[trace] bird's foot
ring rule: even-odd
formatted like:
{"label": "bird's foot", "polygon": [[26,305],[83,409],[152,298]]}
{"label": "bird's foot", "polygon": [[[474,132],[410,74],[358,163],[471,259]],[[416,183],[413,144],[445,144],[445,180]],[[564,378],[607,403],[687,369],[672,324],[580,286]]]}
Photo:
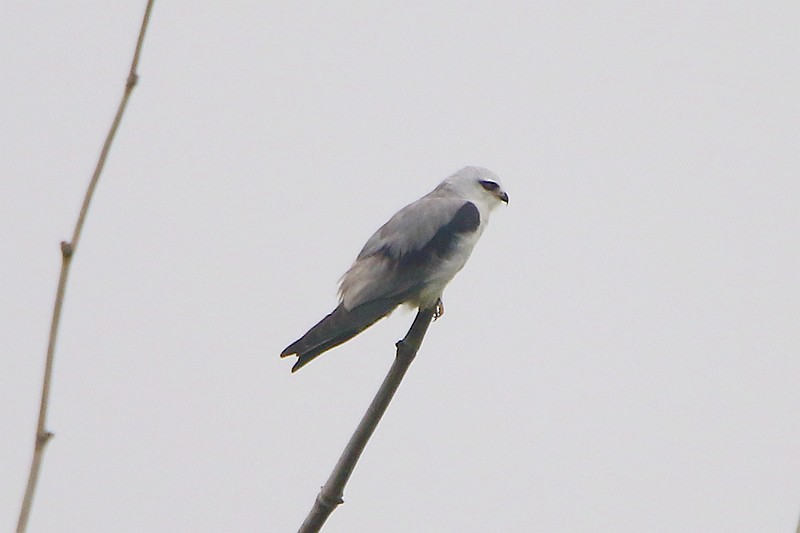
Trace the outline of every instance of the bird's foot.
{"label": "bird's foot", "polygon": [[442,301],[440,297],[436,302],[433,316],[433,320],[435,321],[442,317],[444,314],[445,309]]}

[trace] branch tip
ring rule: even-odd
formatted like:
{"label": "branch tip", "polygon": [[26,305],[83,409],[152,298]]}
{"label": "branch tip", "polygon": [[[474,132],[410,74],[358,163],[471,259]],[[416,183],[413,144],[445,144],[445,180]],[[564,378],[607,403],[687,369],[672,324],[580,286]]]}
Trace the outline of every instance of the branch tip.
{"label": "branch tip", "polygon": [[344,503],[343,496],[345,486],[366,445],[376,428],[407,371],[414,359],[432,319],[435,309],[431,307],[419,310],[415,319],[405,337],[395,343],[397,350],[395,359],[388,373],[333,470],[328,480],[319,493],[311,510],[302,525],[298,533],[318,533],[327,519],[339,504]]}
{"label": "branch tip", "polygon": [[108,132],[91,179],[87,188],[74,230],[71,241],[61,241],[60,246],[62,263],[51,322],[45,365],[40,406],[32,460],[27,483],[20,510],[16,532],[25,533],[35,493],[45,446],[54,435],[45,429],[47,411],[49,404],[49,396],[56,341],[71,259],[78,244],[87,212],[98,180],[103,168],[112,142],[127,105],[128,97],[138,78],[136,72],[139,56],[154,0],[148,0],[140,28],[136,47],[126,82],[126,87],[119,104],[116,115]]}

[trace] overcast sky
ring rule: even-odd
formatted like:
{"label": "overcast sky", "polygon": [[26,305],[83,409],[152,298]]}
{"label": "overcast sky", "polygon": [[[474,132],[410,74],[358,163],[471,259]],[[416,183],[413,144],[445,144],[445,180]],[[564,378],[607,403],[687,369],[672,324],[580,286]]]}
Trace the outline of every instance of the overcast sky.
{"label": "overcast sky", "polygon": [[[336,305],[336,283],[368,237],[391,215],[464,165],[482,165],[498,173],[510,195],[510,206],[498,208],[471,259],[445,293],[446,315],[434,325],[324,531],[335,532],[793,532],[800,513],[800,7],[797,2],[171,2],[156,3],[140,64],[140,77],[102,179],[72,269],[58,346],[48,428],[57,434],[47,449],[29,532],[280,532],[297,530],[391,362],[414,314],[399,312],[294,374],[278,353]],[[0,531],[13,530],[29,469],[48,331],[60,261],[58,242],[69,238],[89,178],[124,85],[145,2],[9,2],[0,18],[4,78],[0,88],[0,240],[4,250],[0,280]]]}

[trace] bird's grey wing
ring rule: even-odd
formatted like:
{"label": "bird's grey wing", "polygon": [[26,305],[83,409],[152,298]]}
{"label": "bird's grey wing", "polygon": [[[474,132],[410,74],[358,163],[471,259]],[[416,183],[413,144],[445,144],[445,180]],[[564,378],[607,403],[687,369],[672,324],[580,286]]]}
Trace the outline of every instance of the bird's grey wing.
{"label": "bird's grey wing", "polygon": [[407,206],[397,213],[368,240],[355,262],[342,279],[340,289],[341,301],[348,310],[375,300],[396,299],[398,305],[423,288],[432,269],[436,267],[437,261],[447,257],[462,234],[475,231],[480,223],[479,211],[473,203],[451,196],[429,195]]}

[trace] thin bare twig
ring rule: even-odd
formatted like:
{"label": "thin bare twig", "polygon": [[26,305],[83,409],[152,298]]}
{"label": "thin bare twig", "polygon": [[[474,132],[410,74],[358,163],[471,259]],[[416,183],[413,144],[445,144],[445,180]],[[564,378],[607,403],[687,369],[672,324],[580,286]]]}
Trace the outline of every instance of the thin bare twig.
{"label": "thin bare twig", "polygon": [[55,348],[70,265],[78,244],[93,195],[124,112],[130,95],[138,80],[137,68],[144,38],[154,0],[148,0],[123,95],[104,143],[93,174],[87,189],[79,215],[70,242],[62,241],[60,246],[62,262],[49,335],[39,415],[38,419],[33,456],[27,485],[21,508],[16,533],[23,533],[26,529],[39,475],[45,447],[53,434],[45,428],[53,366]]}
{"label": "thin bare twig", "polygon": [[396,358],[376,395],[351,438],[327,481],[318,495],[310,512],[300,528],[298,533],[316,533],[321,529],[327,519],[339,504],[343,503],[344,488],[352,473],[367,443],[377,426],[414,358],[420,346],[434,315],[435,307],[427,309],[420,309],[411,327],[405,337],[397,343]]}

